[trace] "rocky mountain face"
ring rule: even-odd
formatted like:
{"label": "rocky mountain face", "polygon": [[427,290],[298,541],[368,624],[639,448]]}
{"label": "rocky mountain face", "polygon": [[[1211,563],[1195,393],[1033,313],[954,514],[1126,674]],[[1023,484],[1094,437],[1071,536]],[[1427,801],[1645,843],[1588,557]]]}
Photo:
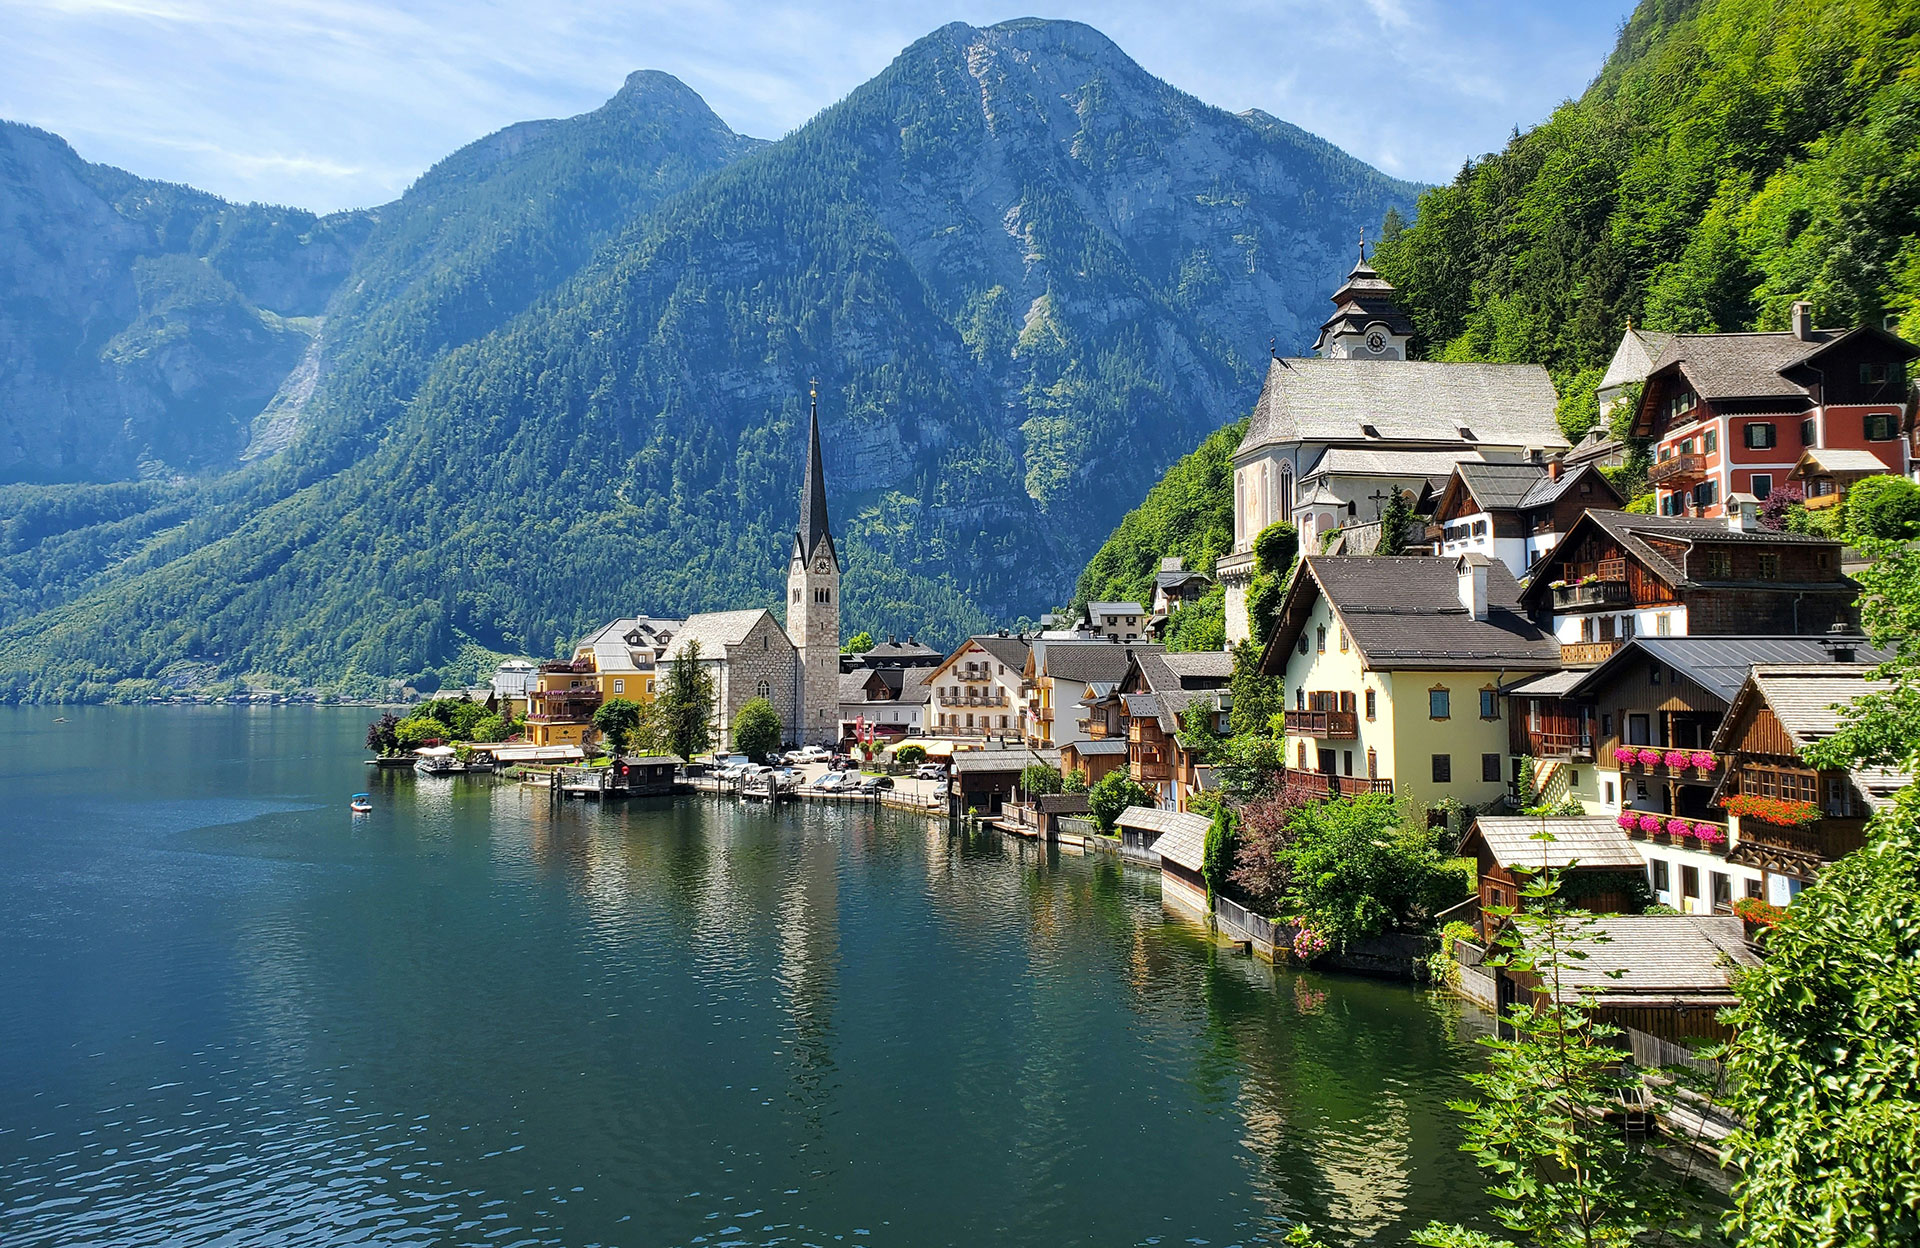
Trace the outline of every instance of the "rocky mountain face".
{"label": "rocky mountain face", "polygon": [[[450,158],[374,219],[305,368],[270,420],[285,448],[208,487],[192,521],[0,631],[0,659],[17,697],[138,694],[182,662],[338,685],[446,673],[484,649],[546,653],[606,615],[778,603],[797,492],[808,380],[819,381],[835,521],[847,559],[848,626],[942,637],[1067,599],[1073,572],[1169,461],[1253,401],[1268,341],[1304,348],[1361,230],[1412,204],[1414,189],[1279,121],[1217,111],[1149,76],[1095,30],[1072,23],[1021,21],[983,29],[951,25],[918,42],[874,79],[785,139],[763,147],[729,134],[678,82],[643,74],[589,118],[511,128]],[[76,679],[81,655],[117,656]]]}
{"label": "rocky mountain face", "polygon": [[81,160],[63,140],[36,129],[0,122],[0,481],[115,480],[231,467],[247,442],[251,422],[309,347],[329,298],[348,271],[369,223],[366,213],[320,218],[295,210],[235,205],[187,188],[144,180]]}

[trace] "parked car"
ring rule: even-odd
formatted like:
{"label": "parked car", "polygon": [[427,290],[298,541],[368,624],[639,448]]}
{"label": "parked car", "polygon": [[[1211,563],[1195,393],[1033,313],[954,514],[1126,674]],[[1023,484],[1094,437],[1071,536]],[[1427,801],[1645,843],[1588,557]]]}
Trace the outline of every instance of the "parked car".
{"label": "parked car", "polygon": [[809,745],[792,752],[795,761],[802,762],[817,762],[831,758],[831,752],[825,748],[817,745]]}
{"label": "parked car", "polygon": [[940,781],[947,778],[947,770],[945,766],[940,764],[927,763],[919,766],[914,773],[915,779]]}
{"label": "parked car", "polygon": [[845,788],[847,777],[841,772],[829,772],[816,779],[812,786],[816,791],[825,792],[836,792]]}
{"label": "parked car", "polygon": [[859,788],[861,792],[870,793],[886,790],[892,790],[895,786],[892,778],[885,776],[869,776],[860,781]]}

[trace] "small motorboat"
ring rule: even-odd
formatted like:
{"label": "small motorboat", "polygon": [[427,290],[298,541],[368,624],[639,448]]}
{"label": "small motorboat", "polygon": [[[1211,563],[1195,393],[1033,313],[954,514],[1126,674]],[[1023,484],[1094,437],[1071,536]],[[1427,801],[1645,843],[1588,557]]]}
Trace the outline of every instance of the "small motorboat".
{"label": "small motorboat", "polygon": [[415,770],[420,774],[437,776],[454,774],[464,770],[456,755],[455,748],[447,746],[428,746],[415,751]]}
{"label": "small motorboat", "polygon": [[372,813],[373,808],[369,794],[365,793],[353,794],[350,803],[350,809],[355,815]]}

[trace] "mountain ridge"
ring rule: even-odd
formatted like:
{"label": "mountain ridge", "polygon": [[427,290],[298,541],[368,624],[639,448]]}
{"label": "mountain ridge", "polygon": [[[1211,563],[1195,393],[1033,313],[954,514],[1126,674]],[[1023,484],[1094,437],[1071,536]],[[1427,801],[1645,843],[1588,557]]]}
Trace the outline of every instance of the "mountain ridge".
{"label": "mountain ridge", "polygon": [[[664,613],[780,600],[782,533],[792,526],[805,381],[819,377],[836,526],[846,538],[848,614],[862,626],[945,637],[1068,595],[1068,572],[1155,466],[1237,413],[1269,336],[1308,336],[1359,225],[1410,203],[1412,189],[1295,130],[1278,130],[1208,106],[1149,75],[1092,28],[1032,20],[981,29],[953,23],[905,49],[888,68],[782,140],[750,148],[608,229],[583,262],[475,334],[446,299],[390,323],[351,376],[336,358],[289,449],[246,471],[171,544],[0,628],[1,697],[145,696],[184,664],[222,674],[355,688],[470,671],[476,652],[547,652],[595,621],[642,607]],[[483,154],[517,169],[544,129],[492,143]],[[329,326],[356,324],[337,300]]]}

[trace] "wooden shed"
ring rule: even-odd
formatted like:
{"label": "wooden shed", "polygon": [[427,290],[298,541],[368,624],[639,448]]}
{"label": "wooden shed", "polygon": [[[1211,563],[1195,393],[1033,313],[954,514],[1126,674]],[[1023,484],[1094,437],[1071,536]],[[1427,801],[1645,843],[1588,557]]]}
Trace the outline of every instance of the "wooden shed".
{"label": "wooden shed", "polygon": [[1480,816],[1471,824],[1460,853],[1476,860],[1482,937],[1490,938],[1499,925],[1485,917],[1489,907],[1516,905],[1526,878],[1549,869],[1560,873],[1562,896],[1578,908],[1595,913],[1637,913],[1643,906],[1645,891],[1634,884],[1644,880],[1645,862],[1612,816]]}

